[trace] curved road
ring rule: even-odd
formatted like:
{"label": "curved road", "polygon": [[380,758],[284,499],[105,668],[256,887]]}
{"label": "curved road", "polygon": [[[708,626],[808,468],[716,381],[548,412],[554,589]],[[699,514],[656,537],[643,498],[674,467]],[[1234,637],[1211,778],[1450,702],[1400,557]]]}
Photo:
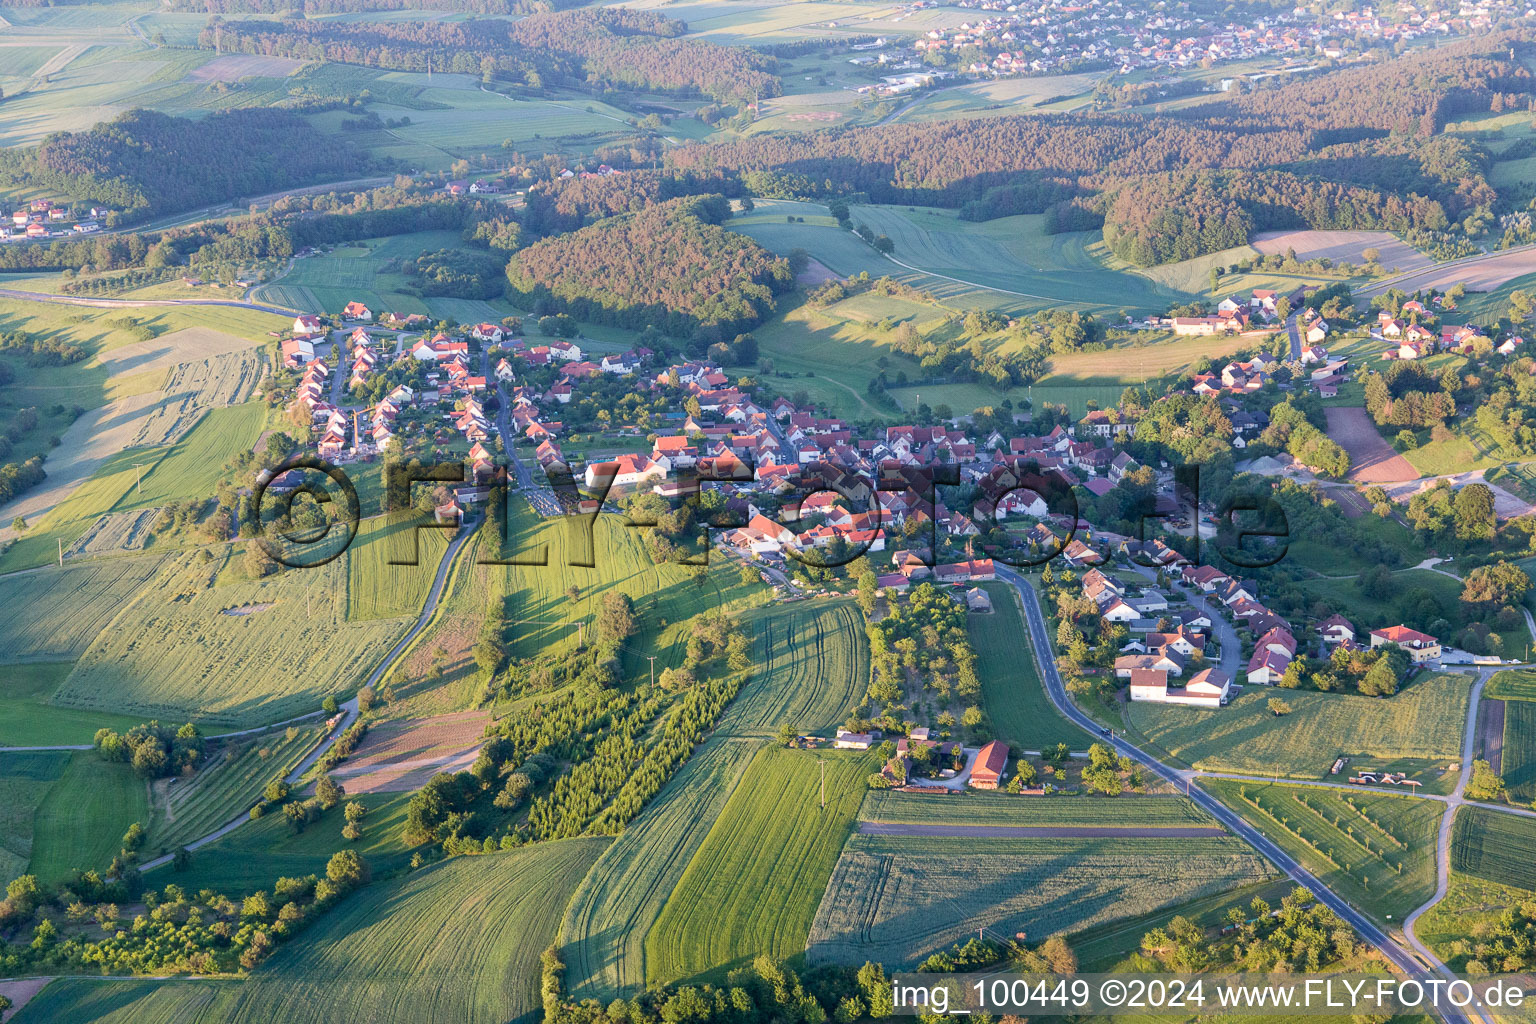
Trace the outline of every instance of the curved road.
{"label": "curved road", "polygon": [[[409,644],[419,636],[435,614],[455,559],[480,524],[464,526],[445,550],[422,611],[413,625],[379,662],[360,688],[375,686]],[[285,780],[291,786],[297,784],[305,773],[333,746],[360,715],[358,699],[355,695],[342,706],[339,719],[326,738],[289,773]],[[250,820],[248,814],[241,814],[214,831],[184,845],[187,850],[195,850],[219,840]],[[142,873],[170,863],[175,854],[168,854],[143,863],[139,868]]]}
{"label": "curved road", "polygon": [[[1023,600],[1031,644],[1049,699],[1067,719],[1113,746],[1118,753],[1138,760],[1171,785],[1187,787],[1190,799],[1258,851],[1298,883],[1312,891],[1318,900],[1339,916],[1404,974],[1423,975],[1424,967],[1404,948],[1366,916],[1335,894],[1270,839],[1194,783],[1192,775],[1174,769],[1119,736],[1111,734],[1085,714],[1069,698],[1053,659],[1042,655],[1052,649],[1038,600],[1032,587],[1020,576],[999,566],[997,576],[1015,587]],[[1447,1024],[1469,1024],[1469,1018],[1460,1012],[1444,1011],[1440,1015]],[[1440,974],[1448,974],[1448,968],[1425,949],[1421,952]]]}

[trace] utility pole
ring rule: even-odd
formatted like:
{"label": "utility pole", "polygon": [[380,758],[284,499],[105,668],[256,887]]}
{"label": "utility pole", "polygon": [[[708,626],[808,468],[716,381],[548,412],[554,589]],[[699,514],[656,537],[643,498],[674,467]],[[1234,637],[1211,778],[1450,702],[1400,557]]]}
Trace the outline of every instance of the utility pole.
{"label": "utility pole", "polygon": [[654,688],[655,683],[654,662],[657,656],[647,656],[650,663],[650,676],[651,684]]}
{"label": "utility pole", "polygon": [[58,563],[61,568],[63,565],[63,558],[62,539],[58,538]]}
{"label": "utility pole", "polygon": [[136,470],[136,494],[142,495],[142,476],[141,471],[142,463],[135,463],[134,466]]}
{"label": "utility pole", "polygon": [[823,811],[826,805],[825,798],[825,760],[821,758],[817,759],[820,771],[820,806]]}

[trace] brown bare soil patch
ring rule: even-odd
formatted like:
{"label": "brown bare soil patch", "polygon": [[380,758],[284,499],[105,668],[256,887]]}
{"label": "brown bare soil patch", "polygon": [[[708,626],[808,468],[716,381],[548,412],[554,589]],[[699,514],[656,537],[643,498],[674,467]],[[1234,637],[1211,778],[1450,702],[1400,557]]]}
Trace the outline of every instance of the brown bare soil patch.
{"label": "brown bare soil patch", "polygon": [[1536,272],[1536,250],[1526,249],[1498,253],[1466,263],[1435,266],[1410,274],[1386,280],[1364,289],[1357,294],[1368,298],[1394,287],[1409,293],[1430,287],[1444,289],[1461,282],[1469,291],[1491,291],[1516,278]]}
{"label": "brown bare soil patch", "polygon": [[1254,236],[1251,244],[1263,254],[1283,254],[1292,249],[1299,259],[1329,258],[1335,262],[1348,261],[1357,264],[1364,263],[1363,251],[1369,247],[1379,250],[1381,266],[1389,269],[1395,267],[1405,272],[1433,266],[1430,258],[1386,231],[1298,230],[1262,232]]}
{"label": "brown bare soil patch", "polygon": [[371,729],[356,752],[330,774],[351,794],[410,791],[419,788],[439,771],[451,773],[465,770],[473,763],[484,740],[484,728],[491,718],[487,712],[477,710],[379,724]]}
{"label": "brown bare soil patch", "polygon": [[11,1007],[0,1015],[0,1020],[7,1021],[21,1012],[24,1006],[53,979],[49,977],[32,978],[0,981],[0,994],[11,1000]]}
{"label": "brown bare soil patch", "polygon": [[1352,464],[1348,480],[1365,483],[1384,483],[1418,479],[1420,473],[1383,439],[1363,407],[1327,407],[1326,412],[1329,436],[1347,450]]}
{"label": "brown bare soil patch", "polygon": [[832,280],[838,279],[838,275],[818,260],[812,258],[807,261],[806,269],[796,276],[796,284],[814,287]]}
{"label": "brown bare soil patch", "polygon": [[289,58],[255,55],[237,55],[220,56],[189,73],[187,80],[203,82],[231,82],[248,77],[265,77],[274,78],[285,77],[304,65],[302,61]]}

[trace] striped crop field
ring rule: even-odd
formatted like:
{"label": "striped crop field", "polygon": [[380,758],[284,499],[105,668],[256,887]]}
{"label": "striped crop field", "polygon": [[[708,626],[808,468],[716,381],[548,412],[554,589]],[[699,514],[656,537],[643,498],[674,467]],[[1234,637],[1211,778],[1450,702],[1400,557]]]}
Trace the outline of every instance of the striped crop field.
{"label": "striped crop field", "polygon": [[639,818],[599,857],[571,900],[561,931],[566,991],[571,999],[628,997],[646,986],[645,938],[761,745],[761,741],[716,736],[691,757]]}
{"label": "striped crop field", "polygon": [[872,959],[890,968],[915,966],[929,954],[976,935],[983,927],[991,938],[1008,939],[1023,931],[1034,942],[1056,933],[1072,933],[1122,918],[1142,915],[1269,877],[1274,870],[1240,840],[1226,836],[1203,839],[990,839],[854,835],[845,847],[816,915],[807,950],[808,962],[858,965]]}
{"label": "striped crop field", "polygon": [[743,618],[744,632],[755,639],[754,652],[757,668],[723,718],[720,729],[735,735],[772,735],[781,723],[789,723],[800,733],[825,734],[836,728],[865,693],[869,676],[869,656],[862,615],[850,599],[833,602],[800,602],[754,609]]}
{"label": "striped crop field", "polygon": [[1451,859],[1453,869],[1499,884],[1527,890],[1536,890],[1536,863],[1529,854],[1536,845],[1536,820],[1468,805],[1458,811],[1453,829]]}
{"label": "striped crop field", "polygon": [[172,849],[211,832],[246,811],[260,799],[262,789],[269,782],[284,776],[318,743],[325,731],[317,719],[316,724],[291,727],[285,731],[217,746],[207,754],[206,764],[193,776],[163,780],[153,785],[148,845],[153,850]]}
{"label": "striped crop field", "polygon": [[1512,799],[1528,805],[1536,798],[1536,701],[1506,701],[1500,770]]}
{"label": "striped crop field", "polygon": [[127,607],[175,559],[160,553],[131,557],[67,562],[63,568],[46,567],[27,574],[12,574],[0,577],[0,605],[7,610],[0,622],[0,656],[9,661],[41,661],[78,657],[110,621]]}
{"label": "striped crop field", "polygon": [[[425,522],[412,514],[378,516],[363,520],[347,554],[347,618],[352,621],[395,618],[418,613],[422,607],[450,538],[449,531],[431,527],[417,529],[418,524]],[[393,564],[413,560],[419,564]]]}
{"label": "striped crop field", "polygon": [[102,710],[230,728],[260,725],[317,710],[325,696],[350,694],[407,626],[403,619],[350,622],[346,619],[346,568],[340,558],[315,569],[285,572],[257,580],[232,579],[212,586],[208,569],[187,557],[121,609],[112,630],[104,630],[92,641],[51,701],[65,707]]}
{"label": "striped crop field", "polygon": [[1001,792],[967,791],[957,796],[870,790],[858,814],[861,821],[908,824],[1004,825],[1115,828],[1177,828],[1214,825],[1216,821],[1184,797],[1124,797],[1115,799],[1086,797],[1031,798]]}
{"label": "striped crop field", "polygon": [[[665,983],[721,974],[721,969],[762,954],[783,958],[803,952],[816,910],[845,840],[851,833],[869,772],[877,765],[873,756],[793,750],[775,746],[761,749],[682,876],[644,943],[647,981]],[[824,761],[826,809],[819,807],[819,761]]]}

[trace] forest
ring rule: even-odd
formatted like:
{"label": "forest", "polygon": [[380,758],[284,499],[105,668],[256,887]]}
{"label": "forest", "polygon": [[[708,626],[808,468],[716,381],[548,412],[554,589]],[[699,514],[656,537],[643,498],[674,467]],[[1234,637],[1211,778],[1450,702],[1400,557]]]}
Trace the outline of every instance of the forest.
{"label": "forest", "polygon": [[428,21],[372,22],[213,19],[198,37],[201,48],[357,64],[398,70],[425,71],[430,60],[433,70],[471,74],[538,89],[555,84],[582,88],[594,79],[608,89],[638,89],[706,96],[731,103],[779,94],[774,58],[749,49],[680,38],[686,23],[645,12],[604,8],[578,11],[536,13],[517,21],[481,19],[452,22]]}
{"label": "forest", "polygon": [[1271,229],[1302,228],[1347,230],[1380,228],[1404,234],[1416,229],[1440,230],[1448,224],[1445,211],[1439,202],[1412,194],[1404,198],[1360,187],[1303,178],[1281,171],[1229,171],[1221,172],[1177,172],[1137,178],[1115,192],[1104,214],[1105,243],[1120,257],[1141,266],[1180,260],[1245,244],[1252,232]]}
{"label": "forest", "polygon": [[88,130],[55,134],[35,148],[0,150],[0,184],[21,188],[42,188],[84,202],[111,207],[105,223],[112,226],[246,196],[355,175],[372,167],[368,158],[342,141],[325,137],[300,115],[283,109],[253,108],[216,113],[195,121],[146,110],[132,110]]}
{"label": "forest", "polygon": [[541,240],[515,253],[507,269],[509,294],[517,304],[542,315],[564,312],[578,319],[635,328],[654,325],[676,338],[689,336],[701,327],[716,328],[724,337],[753,328],[775,309],[774,296],[793,286],[789,265],[751,240],[719,226],[729,212],[723,197],[679,198],[605,220],[570,234]]}

